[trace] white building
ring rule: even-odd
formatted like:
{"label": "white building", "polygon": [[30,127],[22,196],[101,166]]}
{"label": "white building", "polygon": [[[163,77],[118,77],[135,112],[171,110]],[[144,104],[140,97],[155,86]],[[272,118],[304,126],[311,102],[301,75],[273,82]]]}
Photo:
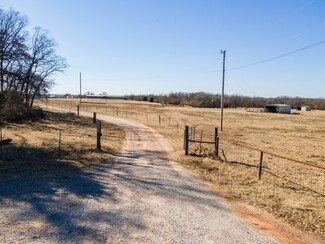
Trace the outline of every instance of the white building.
{"label": "white building", "polygon": [[311,107],[309,106],[302,106],[301,109],[303,111],[311,111]]}
{"label": "white building", "polygon": [[290,105],[282,104],[268,104],[264,106],[264,110],[265,112],[278,113],[287,114],[291,114],[291,107]]}

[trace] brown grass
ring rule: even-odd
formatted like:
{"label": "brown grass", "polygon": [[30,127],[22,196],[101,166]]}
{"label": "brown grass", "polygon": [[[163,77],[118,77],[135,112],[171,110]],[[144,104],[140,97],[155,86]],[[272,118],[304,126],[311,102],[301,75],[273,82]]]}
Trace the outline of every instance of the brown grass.
{"label": "brown grass", "polygon": [[[324,194],[325,175],[323,171],[292,163],[290,161],[275,159],[270,156],[265,156],[264,170],[261,182],[257,178],[259,153],[250,151],[246,152],[243,148],[241,154],[234,148],[229,148],[221,143],[231,161],[240,163],[226,163],[209,158],[191,156],[183,157],[183,129],[185,124],[198,127],[196,131],[205,130],[204,139],[209,139],[208,134],[220,125],[220,110],[185,107],[165,106],[153,103],[115,100],[99,100],[87,99],[81,106],[82,110],[101,113],[116,116],[118,107],[119,116],[139,121],[152,127],[166,137],[173,148],[170,157],[197,172],[209,181],[218,182],[222,190],[227,192],[238,201],[262,208],[304,231],[315,235],[324,238],[325,234],[325,198]],[[247,145],[304,161],[310,162],[325,167],[325,131],[324,127],[325,111],[299,111],[300,114],[292,115],[248,112],[244,109],[225,109],[224,132],[220,133],[221,138],[234,140]],[[62,100],[64,99],[50,100],[51,105],[63,105],[67,108],[75,109],[78,99]],[[160,115],[163,123],[159,124],[158,115]],[[231,160],[235,156],[239,156],[240,160]],[[316,181],[316,188],[310,187]]]}
{"label": "brown grass", "polygon": [[[3,160],[0,160],[0,180],[29,175],[35,175],[58,174],[74,171],[93,165],[97,165],[106,162],[116,153],[120,151],[125,138],[125,133],[116,125],[105,123],[102,124],[102,151],[96,150],[96,128],[91,119],[83,117],[78,117],[73,114],[55,113],[47,112],[45,117],[42,121],[19,124],[5,124],[3,130],[3,138],[8,138],[12,139],[12,144],[8,146],[3,146]],[[59,130],[61,130],[61,151],[59,154]]]}

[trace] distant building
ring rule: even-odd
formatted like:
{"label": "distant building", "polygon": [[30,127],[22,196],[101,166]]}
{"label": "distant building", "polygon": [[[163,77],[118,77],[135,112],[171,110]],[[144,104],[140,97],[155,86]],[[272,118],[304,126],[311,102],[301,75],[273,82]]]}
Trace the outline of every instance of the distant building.
{"label": "distant building", "polygon": [[278,113],[287,114],[291,114],[291,107],[290,105],[282,104],[268,104],[264,106],[264,110],[265,112]]}
{"label": "distant building", "polygon": [[48,97],[51,98],[64,98],[67,96],[64,94],[48,94]]}
{"label": "distant building", "polygon": [[296,108],[298,109],[297,110],[307,111],[311,111],[311,107],[309,106],[300,106]]}
{"label": "distant building", "polygon": [[86,98],[99,99],[120,99],[125,100],[127,99],[126,96],[118,95],[86,95]]}

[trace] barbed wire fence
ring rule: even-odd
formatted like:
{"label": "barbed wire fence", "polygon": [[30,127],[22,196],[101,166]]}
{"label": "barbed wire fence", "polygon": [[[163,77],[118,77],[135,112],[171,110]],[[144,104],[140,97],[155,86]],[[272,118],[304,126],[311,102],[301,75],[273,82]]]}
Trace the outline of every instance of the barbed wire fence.
{"label": "barbed wire fence", "polygon": [[36,104],[40,105],[46,108],[46,109],[50,108],[58,111],[65,112],[77,113],[80,111],[92,113],[96,112],[104,115],[120,117],[138,120],[149,124],[153,124],[165,126],[167,125],[173,128],[180,129],[181,126],[186,124],[188,121],[173,118],[169,116],[167,116],[160,114],[152,114],[149,112],[145,112],[136,110],[132,110],[124,108],[121,108],[103,103],[99,104],[93,103],[86,103],[78,104],[71,102],[54,100],[38,100]]}
{"label": "barbed wire fence", "polygon": [[[89,126],[90,122],[88,122],[87,130],[83,129],[83,124],[73,130],[69,129],[60,128],[60,125],[55,126],[58,128],[35,128],[30,128],[29,133],[18,133],[15,126],[9,126],[4,128],[0,128],[0,160],[10,162],[16,160],[24,160],[30,158],[31,156],[35,157],[37,156],[41,157],[50,155],[54,158],[63,159],[69,159],[74,160],[81,157],[86,153],[90,153],[99,149],[103,151],[110,150],[111,133],[106,126],[98,132],[98,122],[101,126],[101,121],[96,121],[90,129]],[[63,111],[60,107],[59,111]],[[13,141],[12,138],[16,138]]]}
{"label": "barbed wire fence", "polygon": [[[225,163],[230,166],[239,165],[245,166],[251,170],[252,174],[256,174],[257,179],[267,178],[280,187],[288,187],[294,183],[296,189],[302,189],[312,191],[318,194],[325,196],[325,168],[311,163],[302,161],[254,148],[223,137],[218,135],[217,127],[214,131],[206,131],[194,126],[189,127],[186,133],[186,127],[187,121],[183,120],[175,119],[169,116],[164,116],[160,114],[151,114],[148,112],[124,109],[105,104],[91,104],[84,103],[80,105],[80,111],[92,112],[96,112],[107,115],[121,117],[138,120],[142,122],[152,123],[163,126],[168,126],[179,129],[185,126],[184,135],[184,149],[186,155],[186,148],[188,155],[213,158]],[[74,103],[61,102],[56,100],[49,102],[42,101],[43,106],[60,107],[61,111],[77,112],[77,105]],[[281,184],[276,180],[281,178]],[[186,147],[186,134],[188,137]],[[182,134],[182,129],[177,131]],[[287,185],[283,185],[284,180]]]}
{"label": "barbed wire fence", "polygon": [[[209,156],[229,165],[241,165],[251,169],[252,174],[255,174],[258,179],[267,178],[280,187],[293,187],[297,190],[307,190],[321,195],[325,198],[325,168],[316,164],[299,160],[267,151],[265,151],[231,140],[218,136],[218,134],[209,133],[201,130],[198,131],[195,127],[189,127],[188,132],[185,127],[184,133],[188,133],[189,148],[187,153],[184,146],[185,155],[200,156]],[[186,144],[186,134],[184,137],[184,144]],[[281,178],[281,184],[276,180]],[[210,141],[210,145],[203,142]],[[214,141],[216,146],[211,145]],[[202,135],[206,136],[204,139]]]}

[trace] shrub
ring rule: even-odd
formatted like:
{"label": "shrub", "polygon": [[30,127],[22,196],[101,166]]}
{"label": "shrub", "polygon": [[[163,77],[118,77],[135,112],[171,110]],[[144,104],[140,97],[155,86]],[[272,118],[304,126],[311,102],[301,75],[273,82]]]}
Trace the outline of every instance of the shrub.
{"label": "shrub", "polygon": [[1,92],[0,95],[0,122],[20,122],[26,120],[33,120],[33,121],[44,117],[44,112],[40,109],[33,109],[25,105],[24,101],[23,96],[15,91],[7,90],[9,91]]}

